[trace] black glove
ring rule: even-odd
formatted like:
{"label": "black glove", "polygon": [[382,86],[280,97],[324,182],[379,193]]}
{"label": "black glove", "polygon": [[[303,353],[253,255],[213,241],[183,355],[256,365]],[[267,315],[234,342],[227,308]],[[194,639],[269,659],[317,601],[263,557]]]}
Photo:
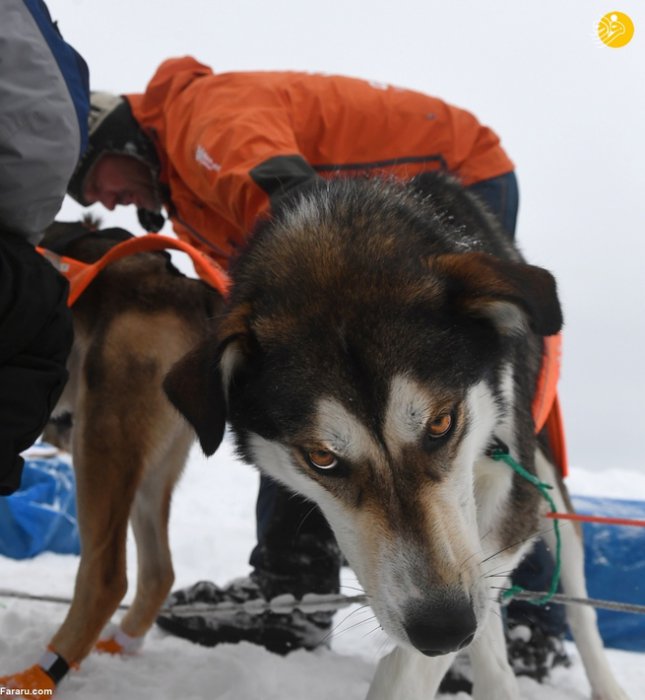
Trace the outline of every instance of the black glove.
{"label": "black glove", "polygon": [[137,214],[140,225],[148,232],[157,233],[162,229],[166,220],[162,213],[139,208],[137,210]]}

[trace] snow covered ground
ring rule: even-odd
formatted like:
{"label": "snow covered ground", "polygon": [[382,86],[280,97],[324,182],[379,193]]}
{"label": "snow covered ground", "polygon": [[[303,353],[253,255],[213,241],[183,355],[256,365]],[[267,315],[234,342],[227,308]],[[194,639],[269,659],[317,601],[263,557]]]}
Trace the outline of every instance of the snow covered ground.
{"label": "snow covered ground", "polygon": [[[328,700],[332,698],[363,700],[378,658],[389,646],[370,611],[351,609],[338,612],[331,650],[292,653],[286,659],[249,644],[227,645],[209,650],[152,630],[140,655],[124,659],[94,654],[64,681],[57,695],[60,700],[177,700]],[[173,502],[171,537],[178,586],[188,585],[203,577],[223,583],[248,571],[247,558],[254,541],[254,502],[257,485],[256,471],[236,461],[227,441],[213,459],[205,460],[195,448]],[[65,615],[65,605],[0,598],[0,675],[25,668],[35,662]],[[15,561],[0,557],[1,587],[36,594],[70,596],[78,558],[47,553],[27,561]],[[645,499],[645,476],[635,472],[589,472],[574,468],[568,484],[573,494]],[[589,697],[589,687],[573,646],[569,647],[575,663],[571,669],[557,669],[548,683],[541,686],[528,679],[520,679],[523,700],[582,700]],[[643,655],[609,650],[610,663],[632,700],[644,698],[645,674]],[[135,591],[134,547],[130,541],[129,562],[131,572],[130,591]],[[354,593],[354,580],[348,570],[344,579],[347,594]],[[463,693],[452,698],[466,700],[469,696]]]}

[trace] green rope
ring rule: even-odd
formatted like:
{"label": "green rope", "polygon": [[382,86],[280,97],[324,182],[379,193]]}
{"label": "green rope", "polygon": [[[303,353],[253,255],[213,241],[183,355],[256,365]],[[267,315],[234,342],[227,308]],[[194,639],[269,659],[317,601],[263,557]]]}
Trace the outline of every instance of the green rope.
{"label": "green rope", "polygon": [[[557,512],[556,505],[548,491],[553,488],[550,484],[541,481],[533,474],[529,472],[506,451],[500,448],[495,448],[489,453],[491,458],[497,461],[503,461],[508,465],[518,474],[537,488],[543,497],[549,504],[552,513]],[[556,541],[555,564],[549,590],[543,597],[526,601],[535,605],[544,605],[551,601],[558,589],[561,570],[561,541],[559,521],[554,519],[553,524]],[[503,593],[503,599],[508,599],[525,590],[520,586],[514,585]]]}

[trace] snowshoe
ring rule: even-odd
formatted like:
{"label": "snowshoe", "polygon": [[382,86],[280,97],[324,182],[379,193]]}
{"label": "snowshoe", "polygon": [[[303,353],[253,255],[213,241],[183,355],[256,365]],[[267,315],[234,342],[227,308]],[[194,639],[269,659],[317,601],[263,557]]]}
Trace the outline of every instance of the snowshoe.
{"label": "snowshoe", "polygon": [[[289,594],[270,598],[264,596],[256,579],[252,576],[236,579],[223,589],[208,581],[201,581],[191,587],[174,592],[166,603],[166,610],[157,617],[157,625],[166,632],[204,646],[214,646],[224,643],[238,643],[244,641],[263,646],[272,652],[283,655],[300,648],[310,650],[327,643],[330,639],[333,611],[323,610],[304,613],[293,605],[295,598]],[[181,609],[181,613],[173,613],[173,608]],[[194,609],[194,613],[187,612],[186,607]],[[280,611],[281,605],[287,612]]]}

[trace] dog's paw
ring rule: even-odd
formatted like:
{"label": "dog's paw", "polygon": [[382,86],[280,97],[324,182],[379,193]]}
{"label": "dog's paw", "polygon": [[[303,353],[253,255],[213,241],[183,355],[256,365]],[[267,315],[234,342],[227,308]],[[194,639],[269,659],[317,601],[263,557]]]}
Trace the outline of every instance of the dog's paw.
{"label": "dog's paw", "polygon": [[5,689],[20,692],[4,693],[0,690],[0,694],[13,695],[18,695],[23,698],[38,698],[42,699],[45,696],[51,696],[55,689],[56,685],[52,679],[43,669],[40,665],[36,664],[31,667],[19,673],[2,677],[0,677],[0,689]]}
{"label": "dog's paw", "polygon": [[109,624],[104,630],[95,646],[95,651],[102,653],[106,653],[116,655],[131,655],[135,654],[142,648],[145,637],[133,637],[124,632],[121,628],[113,624]]}

